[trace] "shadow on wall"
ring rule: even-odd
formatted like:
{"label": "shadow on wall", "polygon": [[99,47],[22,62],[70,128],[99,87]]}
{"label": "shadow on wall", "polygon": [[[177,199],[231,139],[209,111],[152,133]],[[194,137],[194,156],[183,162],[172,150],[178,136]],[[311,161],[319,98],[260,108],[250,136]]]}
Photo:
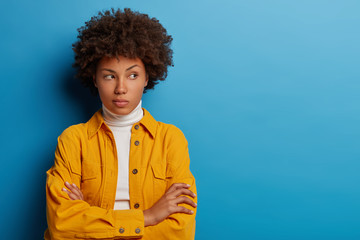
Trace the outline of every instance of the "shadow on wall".
{"label": "shadow on wall", "polygon": [[[81,84],[80,80],[75,78],[76,70],[71,67],[71,64],[65,64],[67,65],[66,69],[62,69],[59,75],[59,87],[57,91],[61,91],[60,95],[67,101],[64,101],[70,105],[67,108],[69,113],[76,113],[72,116],[68,117],[73,121],[85,122],[90,119],[93,114],[102,106],[98,96],[91,95],[90,89],[86,88]],[[40,166],[35,177],[39,187],[35,189],[36,191],[36,196],[42,196],[41,199],[37,198],[32,198],[33,202],[29,202],[29,208],[34,209],[41,219],[38,220],[33,223],[33,227],[31,233],[27,232],[23,239],[43,239],[44,233],[47,228],[46,211],[46,194],[45,190],[46,172],[53,165],[54,153],[55,149],[50,145],[46,155],[41,158],[44,166]],[[31,219],[35,216],[30,216],[26,219]]]}
{"label": "shadow on wall", "polygon": [[[101,106],[101,102],[98,96],[91,94],[90,89],[83,86],[80,80],[75,77],[76,70],[72,68],[69,68],[62,72],[66,74],[63,75],[64,82],[63,80],[64,86],[63,84],[64,96],[66,97],[78,107],[78,110],[76,110],[77,116],[84,120],[84,121],[88,121],[91,117]],[[68,107],[74,108],[74,106],[70,106]]]}

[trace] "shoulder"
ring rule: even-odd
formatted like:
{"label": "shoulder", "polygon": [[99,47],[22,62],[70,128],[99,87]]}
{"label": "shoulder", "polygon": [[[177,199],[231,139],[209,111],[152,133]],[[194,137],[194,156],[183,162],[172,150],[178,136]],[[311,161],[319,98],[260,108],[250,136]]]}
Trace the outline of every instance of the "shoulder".
{"label": "shoulder", "polygon": [[82,139],[87,139],[92,135],[97,132],[97,131],[103,123],[103,119],[100,110],[99,110],[92,116],[90,120],[85,123],[81,123],[79,124],[73,125],[65,129],[59,137],[60,140],[72,140],[74,141]]}
{"label": "shoulder", "polygon": [[176,126],[175,125],[161,122],[158,122],[158,132],[157,136],[163,138],[165,144],[184,145],[183,144],[187,145],[187,141],[185,136],[183,132]]}
{"label": "shoulder", "polygon": [[186,139],[182,131],[177,127],[175,125],[162,122],[155,120],[149,112],[145,109],[144,110],[144,117],[141,122],[147,129],[155,139],[159,141],[160,140],[166,142],[164,143],[171,141],[171,142],[176,141],[185,141],[186,143]]}
{"label": "shoulder", "polygon": [[[160,142],[162,147],[161,149],[165,152],[166,156],[167,166],[168,167],[167,174],[170,176],[179,171],[179,169],[184,169],[188,168],[189,160],[188,143],[182,131],[177,127],[175,125],[159,122],[158,135],[161,139],[157,142]],[[182,168],[186,165],[187,167]]]}
{"label": "shoulder", "polygon": [[63,131],[59,137],[59,140],[75,140],[80,139],[86,136],[87,134],[87,129],[86,124],[82,123],[74,125],[73,125],[67,128]]}
{"label": "shoulder", "polygon": [[59,151],[62,155],[70,157],[72,159],[76,159],[80,156],[84,149],[84,146],[86,149],[86,129],[85,124],[82,123],[80,124],[73,125],[65,129],[58,138],[57,141],[57,151]]}
{"label": "shoulder", "polygon": [[161,122],[157,121],[159,131],[163,133],[164,134],[166,134],[174,136],[184,136],[183,132],[176,126],[172,124]]}

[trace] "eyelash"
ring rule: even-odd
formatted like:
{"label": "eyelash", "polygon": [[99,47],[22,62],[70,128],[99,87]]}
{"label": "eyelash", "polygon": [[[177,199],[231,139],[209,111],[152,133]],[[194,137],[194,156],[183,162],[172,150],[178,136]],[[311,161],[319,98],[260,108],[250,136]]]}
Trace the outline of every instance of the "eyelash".
{"label": "eyelash", "polygon": [[[133,80],[134,79],[136,79],[138,75],[135,73],[133,73],[129,75],[129,78]],[[132,76],[134,77],[131,77]]]}
{"label": "eyelash", "polygon": [[[106,80],[114,79],[116,77],[113,75],[105,75],[104,78]],[[109,77],[110,77],[110,78],[109,79]]]}
{"label": "eyelash", "polygon": [[[104,79],[107,80],[115,79],[115,76],[111,74],[107,75],[104,75]],[[135,73],[131,73],[133,74],[130,74],[128,78],[132,80],[136,79],[138,76],[139,75]]]}

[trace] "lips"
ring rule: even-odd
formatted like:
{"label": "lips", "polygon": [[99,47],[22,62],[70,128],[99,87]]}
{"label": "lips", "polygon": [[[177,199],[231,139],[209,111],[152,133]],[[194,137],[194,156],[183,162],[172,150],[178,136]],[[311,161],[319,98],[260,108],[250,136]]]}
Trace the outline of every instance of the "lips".
{"label": "lips", "polygon": [[122,99],[115,99],[117,100],[113,100],[113,102],[116,106],[121,107],[125,107],[129,102],[129,101]]}

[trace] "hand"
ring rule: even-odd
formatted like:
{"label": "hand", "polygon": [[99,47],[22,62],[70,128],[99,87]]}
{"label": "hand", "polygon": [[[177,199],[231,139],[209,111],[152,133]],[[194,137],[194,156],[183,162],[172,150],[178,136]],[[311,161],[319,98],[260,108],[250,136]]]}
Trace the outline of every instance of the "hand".
{"label": "hand", "polygon": [[84,199],[83,195],[81,191],[74,183],[72,184],[65,182],[65,186],[69,189],[70,189],[70,191],[65,188],[62,188],[62,191],[66,192],[72,201],[73,200],[84,200]]}
{"label": "hand", "polygon": [[160,199],[150,208],[144,211],[144,223],[145,227],[148,226],[155,225],[161,222],[165,219],[170,215],[176,213],[180,213],[191,214],[195,213],[193,211],[182,206],[178,206],[178,204],[184,203],[196,208],[197,204],[195,203],[189,198],[185,196],[179,196],[181,195],[185,195],[189,196],[193,198],[197,196],[193,192],[188,189],[190,185],[183,183],[174,183]]}

